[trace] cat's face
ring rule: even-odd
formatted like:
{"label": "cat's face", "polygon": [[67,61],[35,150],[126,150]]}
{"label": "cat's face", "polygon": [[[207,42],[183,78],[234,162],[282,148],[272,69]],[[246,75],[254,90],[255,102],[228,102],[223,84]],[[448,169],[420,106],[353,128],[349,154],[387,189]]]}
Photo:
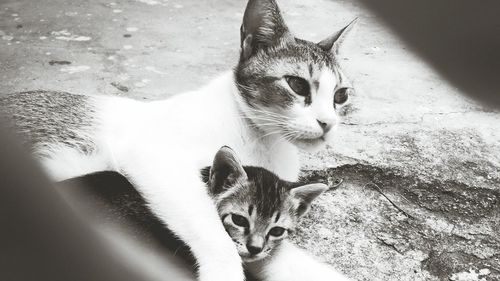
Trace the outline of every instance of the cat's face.
{"label": "cat's face", "polygon": [[259,260],[268,256],[295,227],[299,218],[305,214],[314,199],[328,188],[324,184],[318,184],[302,185],[281,180],[274,174],[262,168],[254,167],[242,167],[231,149],[224,147],[217,154],[207,180],[210,186],[210,192],[215,202],[224,227],[234,242],[243,261],[248,262]]}
{"label": "cat's face", "polygon": [[[238,251],[244,261],[252,261],[261,259],[269,255],[274,248],[292,231],[296,224],[298,217],[296,213],[296,207],[289,193],[289,187],[279,182],[273,183],[269,181],[270,186],[258,180],[254,180],[256,175],[251,175],[249,179],[239,182],[228,189],[228,192],[232,191],[228,196],[218,201],[217,207],[224,226],[226,230],[235,243]],[[260,173],[263,171],[256,171],[251,168],[246,168],[247,175],[250,173]],[[265,193],[268,197],[264,198]]]}
{"label": "cat's face", "polygon": [[317,44],[296,38],[288,31],[274,0],[249,0],[241,31],[241,52],[240,61],[235,72],[236,82],[244,103],[243,114],[248,121],[266,135],[273,135],[306,149],[314,149],[322,145],[331,135],[333,130],[339,122],[336,110],[347,102],[349,96],[353,91],[336,60],[336,54],[340,43],[352,26],[353,22],[342,30]]}

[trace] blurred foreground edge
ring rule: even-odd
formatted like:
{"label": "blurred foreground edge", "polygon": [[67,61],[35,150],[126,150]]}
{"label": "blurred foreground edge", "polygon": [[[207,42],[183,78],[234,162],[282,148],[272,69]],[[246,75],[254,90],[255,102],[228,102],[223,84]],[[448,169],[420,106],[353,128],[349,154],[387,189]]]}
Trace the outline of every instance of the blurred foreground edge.
{"label": "blurred foreground edge", "polygon": [[417,1],[411,0],[359,0],[367,7],[376,13],[384,21],[419,54],[438,70],[442,75],[465,93],[488,107],[500,108],[500,15],[500,0],[421,0]]}
{"label": "blurred foreground edge", "polygon": [[[0,261],[0,280],[17,281],[81,281],[114,281],[131,281],[152,280],[148,276],[136,268],[133,269],[125,263],[89,225],[73,212],[36,164],[23,150],[15,138],[7,133],[2,124],[0,124]],[[168,272],[174,273],[177,269],[174,265],[164,264]],[[179,280],[168,276],[163,276],[162,280]]]}

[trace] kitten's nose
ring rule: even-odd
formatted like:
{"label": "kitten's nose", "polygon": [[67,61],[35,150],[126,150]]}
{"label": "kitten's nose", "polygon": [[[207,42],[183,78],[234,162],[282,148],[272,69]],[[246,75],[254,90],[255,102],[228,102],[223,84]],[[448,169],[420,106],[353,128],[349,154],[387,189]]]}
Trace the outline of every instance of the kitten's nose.
{"label": "kitten's nose", "polygon": [[265,242],[263,237],[257,234],[255,234],[250,236],[248,242],[247,240],[246,246],[248,251],[251,255],[255,255],[261,252],[263,249]]}
{"label": "kitten's nose", "polygon": [[262,247],[261,246],[257,246],[249,244],[246,245],[248,251],[251,255],[255,255],[261,252],[262,251]]}
{"label": "kitten's nose", "polygon": [[331,127],[331,123],[328,123],[317,119],[317,121],[321,128],[323,129],[324,133],[326,133],[331,130],[332,125]]}

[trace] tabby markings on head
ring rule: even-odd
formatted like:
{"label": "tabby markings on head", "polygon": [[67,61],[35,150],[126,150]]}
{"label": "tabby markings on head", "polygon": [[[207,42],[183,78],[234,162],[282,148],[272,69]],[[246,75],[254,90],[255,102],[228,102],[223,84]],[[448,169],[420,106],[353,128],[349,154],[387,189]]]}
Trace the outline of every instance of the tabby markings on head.
{"label": "tabby markings on head", "polygon": [[296,38],[288,29],[274,0],[249,0],[241,28],[241,50],[240,59],[235,71],[235,77],[238,89],[245,104],[244,112],[249,120],[256,127],[269,135],[274,135],[287,140],[303,148],[313,148],[324,143],[329,134],[338,123],[336,112],[337,107],[346,103],[353,90],[338,63],[336,58],[340,44],[351,29],[355,21],[323,41],[316,43]]}
{"label": "tabby markings on head", "polygon": [[270,254],[290,232],[292,232],[298,221],[307,211],[312,201],[328,188],[323,184],[310,184],[306,185],[284,181],[268,170],[258,167],[242,166],[234,152],[229,147],[223,147],[217,152],[212,166],[202,170],[202,178],[207,184],[209,193],[213,198],[222,221],[226,230],[235,243],[241,257],[247,262],[255,261],[264,258]]}

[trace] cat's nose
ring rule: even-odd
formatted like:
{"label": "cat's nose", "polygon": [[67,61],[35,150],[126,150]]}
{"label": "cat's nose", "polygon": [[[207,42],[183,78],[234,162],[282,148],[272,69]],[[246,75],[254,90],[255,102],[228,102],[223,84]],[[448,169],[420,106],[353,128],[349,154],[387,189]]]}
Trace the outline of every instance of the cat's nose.
{"label": "cat's nose", "polygon": [[261,252],[262,251],[262,247],[260,246],[253,245],[249,244],[246,245],[248,251],[251,255],[255,255]]}
{"label": "cat's nose", "polygon": [[263,237],[259,235],[251,235],[249,238],[249,239],[246,244],[246,247],[248,251],[251,255],[255,255],[261,252],[263,249],[265,243]]}
{"label": "cat's nose", "polygon": [[320,127],[323,129],[324,133],[327,133],[332,127],[332,123],[323,121],[318,119],[317,120],[317,121]]}

